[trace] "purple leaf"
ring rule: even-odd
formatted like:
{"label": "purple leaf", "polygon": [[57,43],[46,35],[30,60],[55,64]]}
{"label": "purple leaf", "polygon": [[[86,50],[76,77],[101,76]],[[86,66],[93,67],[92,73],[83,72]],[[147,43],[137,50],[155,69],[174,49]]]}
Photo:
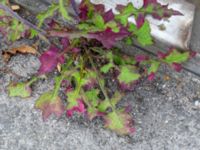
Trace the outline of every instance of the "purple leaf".
{"label": "purple leaf", "polygon": [[135,55],[135,60],[140,63],[141,62],[145,61],[149,59],[149,57],[144,55],[137,55],[136,57]]}
{"label": "purple leaf", "polygon": [[48,92],[47,92],[40,96],[40,98],[36,101],[35,106],[35,108],[40,109],[42,112],[43,120],[46,121],[48,117],[52,114],[54,114],[58,117],[62,117],[61,116],[63,113],[65,109],[65,107],[62,102],[59,96],[57,96],[55,97],[52,91]]}
{"label": "purple leaf", "polygon": [[112,9],[110,9],[110,10],[106,12],[103,16],[104,20],[106,23],[113,20],[114,19],[114,15]]}
{"label": "purple leaf", "polygon": [[159,51],[157,54],[157,55],[159,59],[163,59],[169,54],[166,54],[162,52]]}
{"label": "purple leaf", "polygon": [[172,9],[168,9],[168,5],[162,5],[158,2],[156,1],[158,0],[144,0],[144,4],[143,7],[146,8],[149,6],[152,6],[153,7],[152,12],[148,12],[147,10],[146,14],[150,13],[155,19],[159,19],[160,20],[164,18],[168,18],[174,15],[183,15],[183,14],[179,12]]}
{"label": "purple leaf", "polygon": [[142,15],[141,12],[138,16],[136,21],[137,27],[138,28],[142,27],[145,21],[145,17],[143,13]]}
{"label": "purple leaf", "polygon": [[77,48],[73,48],[71,49],[72,53],[78,53],[82,50],[78,48]]}
{"label": "purple leaf", "polygon": [[67,48],[70,44],[69,39],[66,37],[61,39],[61,43],[63,47],[63,49]]}
{"label": "purple leaf", "polygon": [[111,28],[108,28],[104,31],[100,32],[90,33],[89,36],[91,38],[93,38],[101,42],[104,46],[105,47],[109,49],[109,48],[113,48],[112,47],[117,41],[121,40],[126,37],[130,35],[130,34],[125,28],[121,28],[119,32],[117,33],[113,32]]}
{"label": "purple leaf", "polygon": [[155,73],[153,72],[148,75],[148,80],[151,81],[155,79]]}
{"label": "purple leaf", "polygon": [[40,57],[39,59],[41,63],[41,65],[38,73],[39,75],[51,72],[51,70],[52,72],[54,68],[55,69],[58,63],[64,64],[62,63],[64,63],[64,56],[60,54],[60,53],[58,48],[54,46],[51,46],[48,51],[44,52]]}
{"label": "purple leaf", "polygon": [[105,6],[102,4],[94,4],[95,13],[96,12],[102,13],[105,12]]}
{"label": "purple leaf", "polygon": [[182,69],[182,65],[178,63],[173,63],[172,66],[172,68],[178,72],[180,72]]}
{"label": "purple leaf", "polygon": [[74,112],[85,113],[86,111],[85,104],[84,106],[83,100],[79,99],[78,102],[78,106],[74,106],[70,109],[66,111],[68,112],[66,113],[68,117],[72,117],[73,113]]}

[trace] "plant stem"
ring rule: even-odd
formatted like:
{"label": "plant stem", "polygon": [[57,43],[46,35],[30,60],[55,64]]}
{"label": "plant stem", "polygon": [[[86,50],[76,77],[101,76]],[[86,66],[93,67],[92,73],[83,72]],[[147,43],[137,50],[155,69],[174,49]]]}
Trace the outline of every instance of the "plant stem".
{"label": "plant stem", "polygon": [[48,31],[48,35],[51,36],[56,37],[54,36],[59,37],[63,37],[61,38],[68,37],[69,39],[73,39],[82,37],[89,38],[88,35],[82,32],[70,32],[62,31],[50,30],[52,31]]}
{"label": "plant stem", "polygon": [[1,9],[12,16],[12,17],[16,19],[22,23],[30,28],[31,28],[37,31],[38,32],[38,36],[42,39],[48,43],[50,43],[48,39],[45,37],[46,33],[47,32],[43,30],[37,27],[37,26],[26,20],[20,16],[7,6],[2,4],[0,4],[0,9]]}
{"label": "plant stem", "polygon": [[7,6],[5,5],[0,4],[0,9],[4,10],[6,12],[12,16],[14,18],[18,20],[29,27],[32,28],[37,31],[44,35],[46,34],[46,31],[43,30],[38,28],[38,27],[26,20],[20,16]]}
{"label": "plant stem", "polygon": [[112,109],[112,111],[116,113],[117,115],[117,113],[114,106],[113,105],[109,100],[109,97],[107,93],[104,88],[104,87],[100,81],[100,75],[91,57],[90,58],[90,53],[86,50],[85,50],[89,59],[90,62],[93,68],[97,74],[97,81],[102,92],[105,97],[105,101],[108,101],[110,105],[110,106]]}

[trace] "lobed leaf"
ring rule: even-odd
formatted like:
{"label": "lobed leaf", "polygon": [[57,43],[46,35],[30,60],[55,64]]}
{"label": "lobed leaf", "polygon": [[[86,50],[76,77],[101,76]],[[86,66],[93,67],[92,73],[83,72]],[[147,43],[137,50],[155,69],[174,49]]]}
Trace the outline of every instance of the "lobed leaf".
{"label": "lobed leaf", "polygon": [[13,83],[9,84],[7,88],[9,93],[9,96],[12,97],[19,97],[26,98],[31,96],[32,91],[29,85],[30,85],[28,82],[24,83],[20,82],[18,83]]}
{"label": "lobed leaf", "polygon": [[54,70],[56,67],[58,63],[63,64],[64,62],[64,57],[65,56],[61,55],[60,50],[56,47],[52,45],[47,51],[42,54],[39,58],[41,64],[40,68],[38,72],[40,75],[43,74],[48,73]]}
{"label": "lobed leaf", "polygon": [[42,112],[43,120],[46,121],[48,117],[52,114],[54,114],[58,117],[62,117],[61,116],[64,112],[65,109],[63,104],[59,96],[58,97],[56,93],[55,95],[55,91],[50,91],[48,92],[47,92],[41,95],[38,100],[37,100],[35,104],[35,108],[40,109]]}
{"label": "lobed leaf", "polygon": [[164,59],[165,62],[170,64],[175,63],[182,63],[188,60],[190,56],[190,53],[188,52],[184,52],[182,53],[174,49],[170,51],[170,52]]}
{"label": "lobed leaf", "polygon": [[118,80],[122,83],[128,84],[133,82],[134,81],[138,80],[140,78],[140,74],[136,73],[131,69],[130,70],[129,66],[122,66],[120,70],[120,73],[118,77]]}
{"label": "lobed leaf", "polygon": [[132,117],[123,110],[119,110],[116,112],[112,112],[105,116],[104,117],[105,123],[105,127],[110,129],[121,135],[126,135],[134,132],[136,130],[133,127]]}
{"label": "lobed leaf", "polygon": [[137,40],[140,44],[144,46],[151,45],[153,44],[153,39],[152,39],[150,26],[148,21],[145,21],[144,23],[139,30],[135,31],[134,34],[136,35],[137,39]]}
{"label": "lobed leaf", "polygon": [[117,33],[113,32],[112,29],[108,28],[104,31],[102,31],[93,33],[89,33],[89,38],[92,38],[97,40],[101,42],[105,48],[109,48],[108,49],[113,47],[116,42],[121,40],[126,37],[130,35],[130,34],[125,28],[121,28],[119,32]]}

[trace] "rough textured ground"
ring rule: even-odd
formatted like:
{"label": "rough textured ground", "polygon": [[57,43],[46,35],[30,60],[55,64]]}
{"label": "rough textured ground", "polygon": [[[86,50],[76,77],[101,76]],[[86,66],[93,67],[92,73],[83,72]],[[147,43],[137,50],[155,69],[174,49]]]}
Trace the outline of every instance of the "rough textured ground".
{"label": "rough textured ground", "polygon": [[[102,125],[98,119],[91,123],[80,117],[76,117],[69,119],[64,116],[60,119],[56,119],[55,117],[51,117],[47,122],[43,122],[41,116],[41,112],[34,109],[34,102],[42,92],[46,91],[52,87],[51,79],[39,82],[33,86],[34,91],[32,97],[27,99],[13,98],[9,98],[5,90],[10,81],[18,79],[13,74],[0,71],[0,150],[42,150],[46,149],[53,150],[98,150],[102,149],[109,150],[171,150],[199,150],[200,144],[200,78],[188,73],[179,74],[173,73],[169,80],[164,81],[163,76],[167,72],[166,68],[162,68],[161,72],[155,82],[145,82],[133,92],[124,97],[123,105],[129,103],[133,108],[132,113],[135,120],[136,133],[130,137],[119,137],[116,134],[102,128]],[[27,79],[31,75],[36,72],[39,65],[39,63],[36,57],[29,55],[18,55],[13,57],[7,66],[14,73],[18,75],[22,79]],[[0,68],[5,67],[1,59]]]}
{"label": "rough textured ground", "polygon": [[[58,119],[52,116],[47,122],[42,122],[41,112],[34,109],[34,102],[40,95],[43,92],[51,89],[53,84],[51,79],[41,81],[33,86],[33,96],[27,99],[13,98],[8,97],[6,90],[6,87],[10,81],[18,80],[14,74],[20,77],[19,79],[24,80],[28,79],[32,74],[36,73],[39,66],[39,63],[36,57],[31,55],[18,55],[13,57],[7,66],[10,71],[2,71],[1,69],[5,68],[5,64],[3,63],[0,50],[0,150],[87,150],[172,150],[199,150],[200,146],[200,78],[184,71],[182,74],[172,73],[167,73],[169,72],[170,71],[163,67],[155,82],[144,82],[133,92],[124,97],[123,105],[129,104],[133,107],[132,112],[135,122],[136,131],[134,135],[129,137],[121,137],[110,131],[103,129],[100,119],[93,122],[89,122],[82,117],[77,116],[71,119],[69,119],[64,116],[62,118]],[[166,73],[171,76],[168,81]],[[0,43],[0,49],[5,46]],[[15,0],[19,1],[23,0]]]}

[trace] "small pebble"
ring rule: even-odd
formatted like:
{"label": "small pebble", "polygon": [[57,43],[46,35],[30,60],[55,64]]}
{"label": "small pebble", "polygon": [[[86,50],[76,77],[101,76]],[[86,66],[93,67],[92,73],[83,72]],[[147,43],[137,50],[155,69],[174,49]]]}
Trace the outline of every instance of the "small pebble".
{"label": "small pebble", "polygon": [[198,100],[195,101],[195,106],[200,106],[200,101]]}

